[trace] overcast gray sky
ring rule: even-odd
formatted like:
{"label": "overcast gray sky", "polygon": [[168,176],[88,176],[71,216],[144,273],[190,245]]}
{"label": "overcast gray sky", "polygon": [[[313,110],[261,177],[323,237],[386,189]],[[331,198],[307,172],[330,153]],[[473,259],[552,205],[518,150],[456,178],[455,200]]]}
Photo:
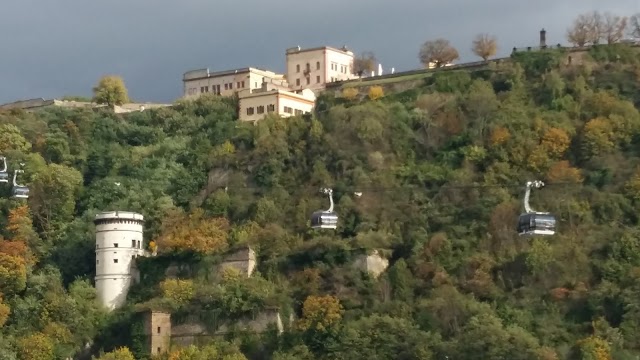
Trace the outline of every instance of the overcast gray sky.
{"label": "overcast gray sky", "polygon": [[624,16],[640,12],[640,0],[455,0],[443,1],[421,0],[335,0],[313,1],[287,0],[122,0],[97,1],[75,0],[2,0],[0,11],[0,103],[39,97],[50,98],[68,95],[91,95],[91,88],[102,74],[118,74],[124,78],[132,98],[138,101],[170,102],[182,95],[181,76],[185,71],[198,68],[221,70],[252,66],[284,71],[284,50],[297,44],[304,48],[324,45],[337,46],[347,45],[356,52],[374,51],[385,68],[395,67],[397,71],[419,68],[417,51],[425,40],[441,37],[449,39],[459,50],[462,61],[476,61],[470,50],[471,39],[479,32],[488,32],[498,37],[501,54],[506,55],[513,46],[537,45],[539,28],[546,27],[548,44],[564,43],[565,30],[577,14],[591,10],[610,11]]}

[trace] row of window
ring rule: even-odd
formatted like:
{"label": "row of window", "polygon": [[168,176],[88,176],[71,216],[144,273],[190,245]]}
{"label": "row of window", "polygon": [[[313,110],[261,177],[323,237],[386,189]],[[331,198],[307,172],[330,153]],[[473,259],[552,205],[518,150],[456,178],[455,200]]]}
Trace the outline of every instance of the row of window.
{"label": "row of window", "polygon": [[[217,95],[220,95],[221,91],[221,85],[217,84],[218,85],[211,85],[211,92]],[[233,90],[233,87],[234,83],[225,83],[224,86],[224,90]],[[245,81],[240,81],[236,83],[237,89],[241,89],[245,88]],[[208,93],[210,88],[209,86],[203,86],[199,89],[201,93]],[[257,88],[257,84],[256,82],[256,86]]]}
{"label": "row of window", "polygon": [[285,106],[284,108],[284,112],[289,114],[302,115],[303,113],[303,111],[302,110],[294,109],[290,107]]}
{"label": "row of window", "polygon": [[[321,83],[321,76],[317,75],[319,76],[316,76],[316,83]],[[296,79],[296,86],[300,86],[301,84],[301,79],[297,78],[299,79]],[[311,82],[310,77],[306,77],[306,84],[309,85],[310,85]]]}
{"label": "row of window", "polygon": [[[266,113],[265,112],[265,106],[261,105],[262,106],[257,106],[256,108],[252,107],[248,107],[246,110],[247,115],[262,114]],[[275,110],[275,105],[271,104],[269,106],[268,104],[266,109],[268,113],[276,111]]]}
{"label": "row of window", "polygon": [[[339,71],[340,73],[347,74],[349,73],[349,66],[336,63],[337,62],[331,62],[331,70],[334,71]],[[321,69],[321,65],[320,61],[316,61],[316,70],[320,70]],[[296,68],[296,72],[299,73],[301,72],[301,65],[297,63]],[[310,72],[311,68],[310,63],[306,63],[306,72]]]}
{"label": "row of window", "polygon": [[[119,264],[119,259],[115,258],[113,259],[113,263],[117,264],[118,262]],[[138,256],[136,255],[131,255],[131,258],[132,260],[136,258]],[[96,264],[99,265],[99,260],[96,260]],[[113,253],[116,254],[118,253]]]}
{"label": "row of window", "polygon": [[349,66],[345,65],[340,65],[334,62],[332,62],[331,65],[331,70],[336,71],[338,71],[338,69],[340,73],[347,74],[349,73]]}
{"label": "row of window", "polygon": [[[131,240],[131,248],[142,249],[142,242],[139,240]],[[120,247],[119,246],[119,243],[113,243],[113,247],[116,248]],[[96,245],[96,249],[99,249],[99,245],[97,243]]]}
{"label": "row of window", "polygon": [[[317,61],[316,64],[316,70],[320,70],[321,69],[321,65],[320,61]],[[310,63],[306,63],[306,71],[309,72],[311,71],[311,68]],[[301,68],[300,64],[297,64],[296,67],[296,72],[300,74]]]}

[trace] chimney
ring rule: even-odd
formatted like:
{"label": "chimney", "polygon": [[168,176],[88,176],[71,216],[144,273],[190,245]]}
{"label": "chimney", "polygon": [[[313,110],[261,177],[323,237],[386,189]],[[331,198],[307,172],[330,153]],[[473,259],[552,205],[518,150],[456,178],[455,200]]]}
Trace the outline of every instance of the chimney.
{"label": "chimney", "polygon": [[547,47],[546,44],[546,30],[543,28],[540,32],[540,47],[541,49],[545,49]]}

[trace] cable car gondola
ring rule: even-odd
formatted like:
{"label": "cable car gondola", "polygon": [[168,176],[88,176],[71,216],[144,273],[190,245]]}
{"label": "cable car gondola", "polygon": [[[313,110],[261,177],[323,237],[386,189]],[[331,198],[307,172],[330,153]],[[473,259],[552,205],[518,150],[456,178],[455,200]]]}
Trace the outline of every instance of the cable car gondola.
{"label": "cable car gondola", "polygon": [[526,183],[526,190],[524,200],[524,204],[525,212],[519,216],[517,227],[518,234],[522,236],[543,235],[543,236],[554,235],[556,231],[556,220],[554,215],[546,212],[537,212],[530,208],[529,203],[530,192],[532,187],[539,188],[543,187],[544,183],[541,181],[532,181]]}
{"label": "cable car gondola", "polygon": [[317,229],[337,229],[338,216],[336,212],[334,212],[334,204],[332,194],[332,189],[325,188],[320,191],[329,196],[330,206],[328,210],[324,211],[320,210],[313,213],[310,220],[312,228]]}
{"label": "cable car gondola", "polygon": [[14,173],[13,182],[12,197],[18,199],[27,199],[29,196],[29,188],[25,185],[21,185],[17,183],[17,174],[20,173],[24,173],[24,171],[22,170],[15,170]]}
{"label": "cable car gondola", "polygon": [[0,157],[0,183],[8,183],[9,181],[9,175],[7,171],[7,162],[5,157],[1,156]]}

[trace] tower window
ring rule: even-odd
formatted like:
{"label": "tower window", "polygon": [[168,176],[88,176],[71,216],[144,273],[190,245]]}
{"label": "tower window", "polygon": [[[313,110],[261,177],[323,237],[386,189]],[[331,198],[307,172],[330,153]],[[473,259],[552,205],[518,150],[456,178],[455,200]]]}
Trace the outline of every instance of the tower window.
{"label": "tower window", "polygon": [[157,327],[157,333],[160,334],[161,332],[161,327]]}
{"label": "tower window", "polygon": [[114,247],[117,248],[118,248],[118,243],[114,243]]}
{"label": "tower window", "polygon": [[161,352],[161,348],[159,346],[157,349],[157,353],[160,353]]}
{"label": "tower window", "polygon": [[136,240],[132,240],[131,239],[132,243],[131,247],[134,248],[136,247]]}
{"label": "tower window", "polygon": [[114,263],[118,263],[118,259],[114,259],[113,261]]}

